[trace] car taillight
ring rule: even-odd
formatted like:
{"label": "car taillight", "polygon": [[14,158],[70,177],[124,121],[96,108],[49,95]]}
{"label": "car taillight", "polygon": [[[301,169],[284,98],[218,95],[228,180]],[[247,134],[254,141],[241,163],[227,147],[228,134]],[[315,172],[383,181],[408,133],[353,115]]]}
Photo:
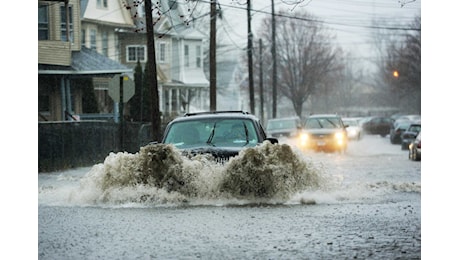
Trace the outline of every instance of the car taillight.
{"label": "car taillight", "polygon": [[420,140],[417,146],[417,148],[421,149],[421,142]]}

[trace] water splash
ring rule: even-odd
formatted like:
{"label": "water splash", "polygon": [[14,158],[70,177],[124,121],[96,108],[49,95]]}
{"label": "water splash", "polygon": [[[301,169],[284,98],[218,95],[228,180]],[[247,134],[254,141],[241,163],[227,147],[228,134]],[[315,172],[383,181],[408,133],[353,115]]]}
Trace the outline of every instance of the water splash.
{"label": "water splash", "polygon": [[214,204],[219,201],[226,203],[237,203],[242,201],[274,203],[283,203],[298,192],[323,188],[327,186],[328,181],[324,174],[313,163],[309,163],[286,144],[280,144],[274,145],[267,142],[262,145],[244,150],[224,164],[216,162],[210,155],[198,155],[191,157],[185,156],[172,145],[161,144],[149,145],[141,148],[137,154],[123,153],[112,153],[108,155],[103,164],[96,165],[82,178],[79,189],[70,196],[72,201],[84,201],[88,204],[124,204],[128,203],[169,204],[187,203],[192,204],[202,204],[210,201]]}
{"label": "water splash", "polygon": [[249,148],[243,151],[229,162],[225,170],[225,174],[221,185],[221,189],[238,198],[277,198],[283,200],[290,198],[293,194],[309,188],[319,188],[323,180],[317,168],[303,160],[292,150],[290,146],[285,144],[279,145],[270,145],[266,144],[262,146],[254,148]]}

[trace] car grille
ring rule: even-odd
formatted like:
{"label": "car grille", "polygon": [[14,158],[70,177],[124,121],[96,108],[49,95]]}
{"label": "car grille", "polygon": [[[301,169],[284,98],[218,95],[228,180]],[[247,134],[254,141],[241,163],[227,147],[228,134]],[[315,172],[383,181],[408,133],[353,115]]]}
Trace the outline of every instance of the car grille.
{"label": "car grille", "polygon": [[311,138],[317,140],[321,140],[332,139],[334,136],[334,134],[313,134],[312,133]]}

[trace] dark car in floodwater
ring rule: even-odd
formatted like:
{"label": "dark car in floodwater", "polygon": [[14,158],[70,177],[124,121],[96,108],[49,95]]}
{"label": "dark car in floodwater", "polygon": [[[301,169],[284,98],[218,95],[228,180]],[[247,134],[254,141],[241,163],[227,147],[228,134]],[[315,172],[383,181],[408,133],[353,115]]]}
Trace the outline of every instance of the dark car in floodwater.
{"label": "dark car in floodwater", "polygon": [[417,135],[415,139],[409,144],[409,159],[415,161],[420,161],[421,159],[421,130]]}
{"label": "dark car in floodwater", "polygon": [[401,138],[402,135],[412,123],[411,121],[402,121],[398,122],[395,122],[391,129],[390,130],[390,140],[391,144],[401,144],[402,139]]}
{"label": "dark car in floodwater", "polygon": [[401,149],[404,150],[408,150],[409,148],[410,143],[413,141],[421,130],[421,122],[417,123],[412,123],[404,132],[401,137]]}
{"label": "dark car in floodwater", "polygon": [[267,140],[273,143],[278,143],[278,140],[274,138],[267,138],[265,131],[257,117],[247,112],[239,111],[214,111],[210,112],[188,113],[181,117],[175,119],[167,124],[161,143],[168,144],[172,144],[185,153],[190,155],[203,154],[212,154],[216,159],[225,160],[237,155],[243,148],[253,147],[262,143]]}
{"label": "dark car in floodwater", "polygon": [[376,117],[370,117],[365,119],[362,123],[362,127],[364,131],[366,134],[375,135],[379,135],[383,137],[387,136],[390,132],[390,131],[393,126],[394,121],[392,118],[375,116]]}

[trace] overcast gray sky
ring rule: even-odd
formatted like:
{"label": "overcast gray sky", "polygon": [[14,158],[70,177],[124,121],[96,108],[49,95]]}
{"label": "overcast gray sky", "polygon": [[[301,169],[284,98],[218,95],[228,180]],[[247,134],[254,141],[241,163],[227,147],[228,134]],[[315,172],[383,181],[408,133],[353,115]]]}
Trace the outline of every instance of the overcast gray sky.
{"label": "overcast gray sky", "polygon": [[[331,33],[335,34],[337,38],[337,44],[357,58],[363,60],[370,60],[376,56],[372,53],[371,34],[374,29],[370,29],[373,20],[378,20],[385,19],[388,23],[399,24],[407,24],[411,23],[416,15],[421,15],[421,0],[407,0],[403,4],[401,0],[305,0],[299,3],[295,4],[299,0],[275,0],[275,8],[277,11],[281,9],[294,11],[298,10],[307,11],[324,21],[324,25],[331,28]],[[224,19],[222,23],[225,27],[226,37],[229,42],[242,49],[246,48],[247,42],[247,23],[246,0],[219,0],[221,7],[224,11]],[[271,13],[271,0],[252,0],[252,30],[255,34],[260,25],[260,19],[265,16]],[[254,39],[257,40],[257,34]]]}

